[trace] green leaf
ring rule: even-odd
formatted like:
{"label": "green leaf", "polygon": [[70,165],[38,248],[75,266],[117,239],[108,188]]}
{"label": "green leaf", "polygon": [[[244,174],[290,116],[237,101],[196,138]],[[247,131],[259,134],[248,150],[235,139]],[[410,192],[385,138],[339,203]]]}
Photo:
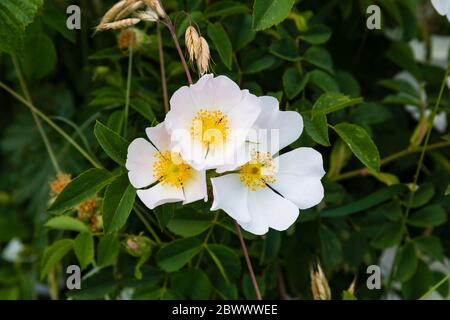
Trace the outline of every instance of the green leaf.
{"label": "green leaf", "polygon": [[[239,15],[234,17],[231,23],[227,25],[232,43],[232,46],[235,51],[238,51],[244,48],[247,48],[248,44],[254,40],[256,33],[252,28],[252,19],[250,15]],[[221,1],[220,3],[225,2]]]}
{"label": "green leaf", "polygon": [[330,73],[333,73],[333,64],[331,56],[327,50],[321,47],[313,46],[308,49],[304,54],[303,59],[307,62],[324,70]]}
{"label": "green leaf", "polygon": [[303,115],[304,124],[306,131],[311,138],[316,142],[322,145],[326,146],[330,146],[328,131],[328,126],[326,114],[322,112],[316,112],[311,118],[307,115]]}
{"label": "green leaf", "polygon": [[314,105],[312,110],[313,114],[317,112],[322,112],[326,114],[332,113],[351,106],[361,103],[364,100],[361,98],[355,98],[353,99],[341,93],[337,92],[328,92],[321,95],[316,101]]}
{"label": "green leaf", "polygon": [[321,255],[323,263],[326,268],[333,268],[337,266],[341,262],[343,255],[341,242],[335,233],[329,228],[322,224],[319,230]]}
{"label": "green leaf", "polygon": [[333,127],[333,128],[338,134],[347,144],[352,151],[361,162],[369,168],[379,173],[380,165],[380,158],[378,150],[376,146],[370,137],[364,129],[356,125],[347,123],[341,123]]}
{"label": "green leaf", "polygon": [[299,61],[302,59],[301,58],[298,47],[294,40],[287,38],[282,38],[282,39],[274,41],[270,47],[270,52],[274,55],[282,59],[293,62]]}
{"label": "green leaf", "polygon": [[104,169],[92,168],[81,174],[69,183],[58,196],[48,210],[51,213],[57,214],[65,211],[88,199],[93,197],[108,184],[110,183],[113,178],[111,173]]}
{"label": "green leaf", "polygon": [[351,292],[347,291],[343,291],[342,294],[342,300],[357,300],[357,299]]}
{"label": "green leaf", "polygon": [[339,87],[337,83],[333,77],[332,77],[327,73],[321,70],[314,70],[310,72],[309,71],[310,79],[309,83],[313,84],[323,91],[326,92],[331,92],[329,91],[337,92],[339,91]]}
{"label": "green leaf", "polygon": [[89,229],[87,225],[81,221],[79,219],[68,216],[59,216],[52,218],[45,223],[45,227],[52,228],[50,229],[67,230],[81,232],[89,232]]}
{"label": "green leaf", "polygon": [[116,260],[117,260],[120,249],[120,243],[118,238],[116,234],[109,234],[101,238],[98,244],[97,249],[97,261],[99,267],[104,267],[115,264]]}
{"label": "green leaf", "polygon": [[218,51],[222,61],[229,70],[231,70],[232,64],[232,45],[227,33],[221,24],[219,22],[212,24],[208,25],[207,31],[208,35],[212,41],[217,51]]}
{"label": "green leaf", "polygon": [[57,59],[57,55],[55,47],[51,38],[46,35],[40,30],[36,30],[28,33],[25,42],[23,54],[20,57],[24,72],[29,79],[38,80],[52,73],[56,65]]}
{"label": "green leaf", "polygon": [[41,262],[41,279],[43,279],[62,259],[73,247],[74,241],[71,239],[62,239],[55,242],[51,245],[45,249]]}
{"label": "green leaf", "polygon": [[435,204],[427,206],[411,215],[407,222],[412,226],[425,228],[428,227],[433,227],[438,226],[444,224],[447,220],[447,215],[445,211],[441,206]]}
{"label": "green leaf", "polygon": [[217,17],[223,18],[232,15],[236,15],[246,13],[250,11],[248,7],[244,4],[234,1],[219,1],[207,6],[205,12],[205,17],[209,19]]}
{"label": "green leaf", "polygon": [[176,212],[174,216],[167,225],[167,228],[172,232],[178,235],[185,237],[190,237],[198,235],[202,233],[208,229],[212,224],[212,216],[208,214],[203,214],[193,211],[180,210]]}
{"label": "green leaf", "polygon": [[76,237],[74,241],[74,248],[75,254],[80,264],[81,269],[85,269],[94,259],[94,240],[92,234],[89,232],[83,232]]}
{"label": "green leaf", "polygon": [[225,280],[228,282],[235,280],[239,277],[241,273],[241,269],[240,262],[238,255],[233,250],[226,246],[222,245],[212,244],[207,244],[206,248],[211,258],[214,262]]}
{"label": "green leaf", "polygon": [[176,240],[170,243],[163,246],[159,251],[156,258],[158,264],[164,271],[168,272],[172,272],[176,271],[180,269],[186,264],[195,256],[199,253],[202,247],[202,243],[200,239],[196,238],[188,238],[186,239]]}
{"label": "green leaf", "polygon": [[131,107],[142,116],[146,119],[152,123],[152,122],[156,120],[156,117],[152,108],[153,106],[154,108],[153,103],[158,103],[152,99],[145,99],[137,97],[131,99],[130,104]]}
{"label": "green leaf", "polygon": [[390,186],[377,191],[363,198],[353,202],[347,205],[336,208],[326,210],[322,211],[320,215],[323,217],[340,217],[355,213],[360,212],[375,206],[386,201],[399,194],[408,190],[408,188],[404,185],[393,185],[395,186]]}
{"label": "green leaf", "polygon": [[288,15],[294,3],[294,0],[255,0],[253,10],[253,28],[257,31],[263,30],[268,28],[274,25],[282,22]]}
{"label": "green leaf", "polygon": [[387,88],[403,93],[407,94],[415,98],[420,100],[420,94],[417,89],[412,86],[408,81],[401,79],[385,79],[387,80],[382,80],[378,82],[378,84]]}
{"label": "green leaf", "polygon": [[122,166],[124,166],[127,156],[127,151],[129,143],[123,138],[115,132],[104,125],[101,122],[97,121],[94,128],[94,133],[100,145],[108,156],[117,163]]}
{"label": "green leaf", "polygon": [[2,0],[0,3],[0,52],[4,51],[11,54],[15,54],[21,51],[23,45],[25,30],[28,25],[31,24],[39,8],[43,4],[43,0]]}
{"label": "green leaf", "polygon": [[172,288],[176,291],[182,294],[186,297],[190,299],[198,300],[205,300],[209,298],[212,290],[212,286],[210,281],[206,273],[199,269],[190,268],[177,272],[172,275]]}
{"label": "green leaf", "polygon": [[124,226],[129,216],[133,206],[136,194],[136,190],[131,185],[128,179],[128,175],[125,173],[115,179],[106,189],[103,204],[103,215],[104,229],[106,233],[118,231]]}
{"label": "green leaf", "polygon": [[413,242],[407,242],[400,250],[398,254],[398,262],[396,268],[395,279],[401,282],[408,281],[414,274],[417,268],[418,263],[418,259],[416,250],[415,246]]}
{"label": "green leaf", "polygon": [[304,76],[301,75],[296,68],[290,67],[292,68],[287,69],[283,75],[283,83],[284,89],[288,98],[292,99],[299,95],[304,89],[309,79],[309,73]]}
{"label": "green leaf", "polygon": [[444,251],[441,240],[438,237],[434,236],[420,236],[415,238],[414,237],[414,241],[417,245],[419,249],[422,253],[426,254],[435,259],[439,261],[443,261],[444,257]]}
{"label": "green leaf", "polygon": [[383,224],[379,231],[370,244],[374,247],[378,249],[383,249],[391,247],[398,244],[401,241],[404,229],[402,223],[387,223]]}
{"label": "green leaf", "polygon": [[415,192],[414,197],[410,205],[411,208],[417,208],[422,206],[428,203],[433,197],[435,193],[435,189],[432,183],[427,183],[426,184],[420,185],[418,189]]}
{"label": "green leaf", "polygon": [[401,68],[410,72],[416,79],[421,80],[422,76],[420,70],[417,65],[411,48],[408,43],[397,41],[398,42],[393,42],[391,46],[386,53],[386,57]]}
{"label": "green leaf", "polygon": [[331,31],[327,26],[323,25],[314,25],[300,35],[300,38],[306,42],[311,44],[313,45],[317,45],[322,44],[327,42],[331,36],[332,32]]}

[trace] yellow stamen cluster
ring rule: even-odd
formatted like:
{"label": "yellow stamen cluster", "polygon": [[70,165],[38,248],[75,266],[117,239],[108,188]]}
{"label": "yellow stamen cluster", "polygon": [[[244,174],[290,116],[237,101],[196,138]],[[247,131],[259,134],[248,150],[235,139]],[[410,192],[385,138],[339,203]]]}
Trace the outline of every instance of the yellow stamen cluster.
{"label": "yellow stamen cluster", "polygon": [[219,110],[207,110],[201,109],[197,114],[192,121],[191,131],[191,135],[194,140],[202,142],[206,147],[211,146],[215,146],[223,144],[226,141],[228,132],[228,117]]}
{"label": "yellow stamen cluster", "polygon": [[59,194],[67,185],[71,180],[71,175],[63,172],[59,172],[56,179],[50,183],[50,187],[52,192],[55,194]]}
{"label": "yellow stamen cluster", "polygon": [[153,166],[154,177],[158,179],[160,183],[171,186],[179,188],[183,187],[185,183],[193,174],[191,166],[184,162],[179,154],[168,151],[155,153],[155,156],[157,159]]}
{"label": "yellow stamen cluster", "polygon": [[257,151],[253,153],[252,152],[251,161],[242,166],[239,171],[240,177],[241,182],[247,186],[251,191],[256,191],[257,188],[265,188],[268,184],[276,182],[275,175],[276,170],[274,161],[269,153],[264,153]]}

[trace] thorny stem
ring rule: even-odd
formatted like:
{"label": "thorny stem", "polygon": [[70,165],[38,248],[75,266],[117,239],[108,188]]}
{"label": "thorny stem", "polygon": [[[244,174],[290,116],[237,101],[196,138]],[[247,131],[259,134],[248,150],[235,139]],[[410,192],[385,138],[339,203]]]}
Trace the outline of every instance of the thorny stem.
{"label": "thorny stem", "polygon": [[236,221],[235,223],[238,235],[242,249],[247,265],[250,276],[255,290],[256,296],[258,300],[262,300],[262,298],[258,284],[255,276],[248,252],[242,233],[240,227]]}
{"label": "thorny stem", "polygon": [[161,36],[161,28],[159,22],[157,25],[157,37],[159,54],[160,68],[162,86],[164,103],[165,112],[168,113],[169,109],[168,94],[167,85],[166,74],[164,56],[163,44]]}
{"label": "thorny stem", "polygon": [[[409,147],[401,151],[395,153],[382,159],[380,162],[381,165],[385,165],[398,159],[412,154],[425,151],[429,151],[443,148],[450,147],[450,141],[443,141],[445,142],[440,142],[432,144],[425,146]],[[338,181],[347,179],[352,178],[358,176],[364,176],[370,173],[367,168],[361,168],[359,169],[353,170],[339,175],[331,180]]]}
{"label": "thorny stem", "polygon": [[48,124],[56,131],[69,143],[87,160],[96,168],[102,168],[102,166],[93,159],[80,145],[69,136],[66,132],[32,104],[11,88],[2,82],[0,80],[0,87],[4,89],[28,108],[32,111],[44,121]]}
{"label": "thorny stem", "polygon": [[[56,158],[49,140],[43,128],[40,120],[37,116],[33,110],[32,112],[32,116],[41,137],[43,141],[50,159],[52,163],[54,169],[56,173],[60,172],[60,167]],[[15,56],[12,56],[12,60],[20,83],[21,88],[26,99],[29,103],[33,103],[25,80],[21,71],[20,66]]]}
{"label": "thorny stem", "polygon": [[127,81],[125,104],[124,115],[124,137],[126,138],[127,134],[128,116],[129,112],[130,96],[131,87],[132,73],[133,53],[133,50],[131,45],[128,50],[129,50],[128,66]]}
{"label": "thorny stem", "polygon": [[193,84],[192,79],[188,66],[181,48],[175,31],[172,22],[169,17],[170,16],[167,16],[164,21],[165,21],[165,24],[170,32],[177,50],[188,80],[188,82],[191,86],[192,82]]}

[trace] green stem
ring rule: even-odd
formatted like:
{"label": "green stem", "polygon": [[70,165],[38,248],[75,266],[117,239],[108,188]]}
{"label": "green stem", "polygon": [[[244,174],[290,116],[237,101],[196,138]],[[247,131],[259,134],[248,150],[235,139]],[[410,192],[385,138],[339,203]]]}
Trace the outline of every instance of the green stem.
{"label": "green stem", "polygon": [[126,139],[127,133],[128,116],[129,112],[130,96],[131,88],[132,72],[133,54],[133,50],[131,45],[128,50],[129,51],[128,64],[127,80],[126,95],[125,105],[124,114],[124,136]]}
{"label": "green stem", "polygon": [[[208,231],[207,235],[206,235],[202,246],[203,248],[207,248],[207,244],[211,236],[218,219],[219,214],[216,212],[213,219],[212,224]],[[202,250],[199,255],[199,257],[196,263],[196,268],[198,268],[200,264],[204,254],[204,250]]]}
{"label": "green stem", "polygon": [[423,300],[429,296],[432,292],[436,290],[443,284],[450,279],[450,274],[447,275],[432,287],[423,295],[419,298],[419,300]]}
{"label": "green stem", "polygon": [[[57,160],[52,147],[40,120],[37,116],[33,110],[32,112],[32,116],[41,137],[43,141],[50,159],[54,169],[56,173],[60,172],[60,167]],[[20,66],[15,56],[12,56],[12,60],[17,74],[22,91],[29,103],[33,103],[32,102],[31,96],[29,91],[24,77],[21,71]]]}
{"label": "green stem", "polygon": [[156,243],[159,244],[162,242],[158,235],[157,234],[153,229],[146,219],[145,219],[144,215],[137,206],[136,204],[134,207],[134,210],[143,224],[144,224],[147,229],[153,237]]}
{"label": "green stem", "polygon": [[56,131],[69,143],[84,157],[96,168],[101,168],[102,166],[93,159],[82,147],[69,136],[66,132],[42,112],[38,109],[31,103],[29,102],[7,85],[0,81],[0,87],[4,89],[19,101],[32,111],[44,121],[48,124]]}
{"label": "green stem", "polygon": [[[419,160],[415,174],[413,182],[413,186],[417,186],[419,176],[422,168],[427,146],[429,142],[434,121],[436,114],[437,114],[447,80],[447,76],[450,68],[447,68],[444,76],[436,103],[429,118],[429,122],[423,148],[420,154]],[[403,220],[403,224],[405,224],[410,212],[412,202],[413,202],[415,194],[415,190],[411,190],[408,203],[407,204],[406,211]]]}
{"label": "green stem", "polygon": [[[426,146],[409,147],[403,150],[386,157],[381,160],[380,163],[381,165],[385,165],[396,160],[401,158],[415,153],[422,152],[423,150],[428,151],[449,147],[450,143],[449,141],[443,141],[445,142],[440,142],[432,144]],[[364,176],[369,174],[369,170],[364,167],[341,174],[332,179],[334,181],[338,181],[347,179],[352,178],[358,176]]]}

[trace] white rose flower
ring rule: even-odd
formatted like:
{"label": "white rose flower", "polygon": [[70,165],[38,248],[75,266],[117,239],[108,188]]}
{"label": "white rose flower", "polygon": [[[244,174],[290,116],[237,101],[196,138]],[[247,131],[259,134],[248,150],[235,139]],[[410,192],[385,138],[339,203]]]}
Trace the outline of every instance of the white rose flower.
{"label": "white rose flower", "polygon": [[150,142],[143,138],[137,138],[129,145],[126,164],[126,168],[129,170],[128,175],[131,184],[138,190],[137,195],[146,206],[151,209],[162,204],[181,201],[185,204],[193,202],[202,199],[207,199],[207,195],[205,171],[198,171],[193,169],[190,165],[183,161],[181,157],[178,153],[170,151],[170,138],[165,128],[164,122],[157,125],[157,126],[145,129]]}
{"label": "white rose flower", "polygon": [[298,139],[303,129],[303,122],[301,117],[298,113],[289,111],[287,112],[279,111],[278,103],[276,99],[269,97],[260,97],[262,112],[255,124],[255,128],[273,130],[279,129],[279,143],[274,143],[273,139],[263,140],[259,134],[257,143],[249,142],[251,157],[251,161],[238,168],[237,172],[210,179],[213,186],[214,201],[211,210],[222,209],[239,223],[243,229],[254,234],[261,235],[267,233],[270,228],[280,231],[286,230],[295,222],[299,214],[299,209],[305,209],[315,206],[323,199],[324,191],[321,180],[325,173],[321,154],[311,148],[299,148],[278,156],[275,155],[278,151]]}
{"label": "white rose flower", "polygon": [[450,22],[450,1],[448,0],[431,0],[431,2],[434,7],[438,13],[442,16],[446,16],[449,22]]}
{"label": "white rose flower", "polygon": [[180,153],[182,158],[198,170],[210,169],[227,164],[234,164],[236,160],[236,155],[243,146],[249,130],[252,126],[260,113],[260,108],[257,97],[251,94],[246,90],[242,90],[230,79],[224,76],[213,77],[213,74],[205,75],[195,84],[178,89],[170,99],[170,110],[167,115],[165,121],[166,128],[171,137],[171,144],[172,150]]}

